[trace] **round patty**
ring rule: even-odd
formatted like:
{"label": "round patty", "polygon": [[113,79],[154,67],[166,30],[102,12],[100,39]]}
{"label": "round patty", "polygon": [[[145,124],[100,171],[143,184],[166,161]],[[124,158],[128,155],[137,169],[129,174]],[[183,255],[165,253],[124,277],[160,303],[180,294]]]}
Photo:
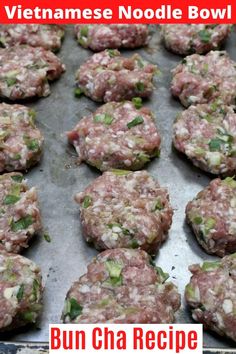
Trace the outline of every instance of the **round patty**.
{"label": "round patty", "polygon": [[137,170],[142,168],[152,157],[159,156],[161,139],[155,124],[154,116],[148,108],[141,108],[141,99],[136,98],[133,102],[120,102],[122,103],[111,102],[104,105],[99,108],[94,112],[80,120],[76,127],[68,133],[69,142],[74,145],[79,157],[79,162],[85,161],[103,171],[113,168],[120,168],[132,170]]}
{"label": "round patty", "polygon": [[18,44],[25,44],[29,45],[33,47],[42,47],[48,50],[57,51],[61,46],[62,39],[64,35],[64,30],[62,26],[54,25],[27,24],[11,24],[9,25],[0,25],[0,44],[4,47],[11,47]]}
{"label": "round patty", "polygon": [[24,257],[17,255],[1,253],[0,256],[0,331],[6,331],[21,327],[30,323],[35,323],[42,306],[41,303],[43,289],[42,286],[41,272],[34,262]]}
{"label": "round patty", "polygon": [[133,56],[128,58],[122,57],[119,51],[110,49],[96,54],[88,58],[86,62],[82,64],[76,75],[76,85],[78,86],[76,93],[79,91],[95,101],[100,102],[119,101],[132,99],[134,97],[150,97],[154,87],[152,81],[157,67],[143,60],[138,54],[134,54]]}
{"label": "round patty", "polygon": [[213,174],[234,175],[236,171],[236,114],[232,106],[227,106],[215,103],[207,105],[207,104],[192,106],[186,110],[179,114],[173,128],[173,141],[175,148],[182,152],[197,166],[204,170]]}
{"label": "round patty", "polygon": [[123,247],[126,248],[141,248],[151,254],[155,254],[167,236],[167,233],[171,225],[173,212],[169,202],[169,197],[166,189],[161,187],[146,171],[133,172],[120,170],[114,170],[109,172],[105,172],[87,187],[84,192],[77,194],[75,198],[80,205],[81,219],[84,236],[87,242],[93,243],[98,250]]}
{"label": "round patty", "polygon": [[205,329],[209,329],[214,331],[223,336],[226,336],[236,341],[236,316],[235,312],[236,304],[236,254],[224,257],[221,261],[209,262],[205,262],[201,265],[192,265],[189,269],[193,275],[189,283],[186,287],[185,294],[186,300],[192,311],[192,318],[196,321],[204,324]]}
{"label": "round patty", "polygon": [[0,176],[0,249],[6,250],[8,252],[19,253],[23,248],[28,247],[28,243],[34,234],[41,230],[41,220],[36,189],[34,187],[29,189],[21,173],[9,173]]}
{"label": "round patty", "polygon": [[25,170],[34,165],[40,160],[42,151],[43,137],[41,133],[34,123],[35,111],[21,105],[10,105],[2,103],[0,106],[0,147],[1,145],[0,154],[0,172],[7,171]]}
{"label": "round patty", "polygon": [[148,25],[142,24],[96,24],[94,25],[75,25],[75,33],[77,38],[80,45],[85,48],[89,48],[96,52],[105,50],[106,49],[131,48],[135,48],[147,45],[149,32],[148,29]]}
{"label": "round patty", "polygon": [[230,33],[231,29],[231,25],[215,25],[193,24],[168,24],[166,25],[161,25],[161,33],[162,39],[166,48],[171,51],[177,54],[183,55],[187,55],[195,53],[202,54],[209,52],[211,50],[219,48],[223,43],[226,39]]}
{"label": "round patty", "polygon": [[150,257],[143,251],[139,250],[116,249],[102,252],[88,265],[86,274],[73,284],[67,295],[62,316],[64,323],[173,323],[175,312],[180,308],[180,296],[175,285],[170,282],[164,283],[169,276],[162,269],[153,265]]}
{"label": "round patty", "polygon": [[236,65],[235,61],[231,60],[227,53],[223,51],[211,51],[206,56],[195,54],[188,56],[172,71],[173,77],[171,85],[171,91],[174,97],[178,97],[183,105],[187,107],[192,104],[204,103],[208,103],[218,99],[223,103],[228,104],[235,104],[236,92]]}
{"label": "round patty", "polygon": [[65,69],[59,58],[51,52],[39,47],[35,48],[25,45],[17,46],[0,49],[0,96],[12,100],[17,100],[35,97],[48,96],[50,93],[50,89],[48,81],[51,81],[59,78]]}
{"label": "round patty", "polygon": [[227,254],[236,252],[236,181],[228,176],[225,180],[215,179],[203,190],[197,194],[196,198],[187,204],[186,211],[187,222],[190,224],[200,244],[208,253],[217,255],[222,257]]}

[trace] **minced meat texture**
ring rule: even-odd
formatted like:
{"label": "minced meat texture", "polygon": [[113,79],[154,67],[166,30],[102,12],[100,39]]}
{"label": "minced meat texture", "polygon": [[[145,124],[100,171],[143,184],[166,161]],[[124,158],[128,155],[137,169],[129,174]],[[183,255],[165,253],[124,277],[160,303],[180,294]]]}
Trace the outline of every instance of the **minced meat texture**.
{"label": "minced meat texture", "polygon": [[89,48],[96,52],[105,50],[106,49],[130,48],[135,48],[147,45],[149,33],[148,29],[148,25],[142,24],[95,24],[93,25],[75,25],[75,33],[77,38],[80,45],[85,48]]}
{"label": "minced meat texture", "polygon": [[8,331],[31,323],[35,323],[42,307],[42,291],[43,293],[41,272],[38,266],[30,260],[24,257],[17,255],[1,253],[0,256],[0,331]]}
{"label": "minced meat texture", "polygon": [[35,48],[25,45],[11,47],[0,49],[0,97],[7,98],[13,101],[18,100],[36,97],[47,96],[50,94],[50,87],[48,82],[59,78],[65,70],[65,67],[57,56],[51,52],[39,47]]}
{"label": "minced meat texture", "polygon": [[43,25],[45,24],[10,24],[6,25],[0,25],[0,44],[4,47],[11,47],[17,45],[25,44],[29,45],[33,47],[41,47],[48,50],[56,51],[60,49],[62,40],[64,36],[64,30],[62,26],[51,24]]}
{"label": "minced meat texture", "polygon": [[203,323],[205,330],[211,330],[223,336],[227,336],[236,342],[236,258],[236,254],[224,257],[221,261],[210,262],[206,261],[201,265],[192,265],[190,269],[192,276],[189,284],[186,286],[185,295],[186,300],[192,312],[192,317],[196,322]]}
{"label": "minced meat texture", "polygon": [[67,133],[69,142],[74,145],[79,157],[79,162],[85,161],[103,171],[115,168],[134,170],[141,169],[152,157],[159,156],[161,138],[156,126],[153,113],[147,108],[141,107],[142,103],[140,98],[135,98],[133,102],[120,102],[122,103],[111,102],[104,105],[99,108],[94,112],[80,120],[76,127],[71,131]]}
{"label": "minced meat texture", "polygon": [[28,244],[31,238],[42,229],[41,220],[37,192],[35,187],[29,188],[21,173],[8,173],[0,176],[0,250],[4,250],[8,252],[19,253],[24,248],[28,247]]}
{"label": "minced meat texture", "polygon": [[214,179],[207,187],[197,194],[197,195],[192,201],[187,204],[186,211],[187,222],[190,224],[200,244],[208,253],[217,255],[222,257],[227,254],[236,252],[236,181],[232,178],[228,177],[224,180],[218,179]]}
{"label": "minced meat texture", "polygon": [[134,97],[141,97],[145,98],[150,96],[154,88],[152,81],[157,68],[155,65],[151,64],[144,60],[137,54],[135,54],[131,57],[127,58],[122,56],[118,50],[109,49],[93,55],[82,64],[76,74],[76,78],[77,92],[83,93],[95,101],[99,102],[103,102],[130,100]]}
{"label": "minced meat texture", "polygon": [[119,170],[113,170],[104,173],[88,186],[83,192],[76,195],[76,200],[80,205],[81,219],[84,236],[87,242],[92,242],[98,250],[102,250],[112,248],[141,248],[151,254],[155,254],[158,250],[163,242],[167,237],[167,233],[171,225],[173,212],[169,202],[169,196],[167,190],[163,188],[145,171],[134,172]]}
{"label": "minced meat texture", "polygon": [[233,106],[226,106],[216,102],[215,103],[192,106],[178,115],[177,119],[173,127],[173,143],[177,150],[185,154],[194,164],[203,170],[218,175],[234,175],[236,171],[236,114]]}
{"label": "minced meat texture", "polygon": [[171,51],[177,54],[183,55],[187,55],[195,53],[202,54],[209,52],[211,50],[218,49],[222,45],[229,35],[231,30],[231,26],[224,24],[213,25],[197,24],[167,24],[165,25],[161,25],[161,33],[162,39],[166,48]]}
{"label": "minced meat texture", "polygon": [[143,251],[139,250],[116,249],[102,252],[88,265],[87,272],[78,281],[73,284],[66,297],[62,318],[64,323],[154,323],[173,323],[175,312],[180,308],[180,296],[175,285],[171,282],[165,282],[169,275],[164,273],[161,268],[154,266],[149,256]]}
{"label": "minced meat texture", "polygon": [[180,64],[176,68],[172,70],[173,77],[171,85],[171,91],[174,97],[178,97],[183,105],[187,107],[194,104],[214,102],[217,98],[221,102],[227,104],[235,104],[236,92],[236,63],[230,58],[226,52],[222,51],[212,51],[205,55],[194,54],[184,58]]}
{"label": "minced meat texture", "polygon": [[0,106],[0,172],[7,171],[14,171],[25,170],[36,164],[41,158],[43,142],[43,137],[41,132],[36,126],[34,121],[36,113],[31,109],[21,105],[10,105],[2,103]]}

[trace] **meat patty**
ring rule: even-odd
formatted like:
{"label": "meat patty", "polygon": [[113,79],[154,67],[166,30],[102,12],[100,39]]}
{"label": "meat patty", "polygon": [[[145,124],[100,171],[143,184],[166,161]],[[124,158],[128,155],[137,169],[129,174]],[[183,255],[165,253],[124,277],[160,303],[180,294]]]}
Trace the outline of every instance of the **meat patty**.
{"label": "meat patty", "polygon": [[80,45],[85,48],[89,48],[96,52],[102,51],[106,49],[131,48],[135,48],[147,45],[149,33],[148,29],[148,25],[142,24],[96,24],[94,25],[75,25],[75,34],[77,38]]}
{"label": "meat patty", "polygon": [[91,242],[99,250],[115,248],[141,248],[151,254],[155,254],[167,236],[167,233],[171,225],[173,212],[169,202],[169,196],[166,189],[161,187],[146,171],[133,172],[121,170],[114,170],[109,172],[105,172],[87,187],[84,192],[76,194],[75,200],[80,204],[81,219],[84,236],[87,242]]}
{"label": "meat patty", "polygon": [[132,99],[134,97],[141,97],[145,98],[150,96],[154,88],[152,81],[157,67],[142,59],[142,57],[136,54],[128,58],[122,57],[119,51],[110,49],[91,56],[79,69],[76,74],[76,79],[77,91],[83,93],[95,101],[99,102],[120,101]]}
{"label": "meat patty", "polygon": [[236,63],[230,58],[226,52],[222,51],[211,51],[206,56],[195,54],[188,56],[172,71],[173,77],[171,85],[171,91],[173,96],[178,97],[183,105],[187,107],[192,104],[207,103],[212,102],[218,99],[223,103],[228,104],[235,104],[236,92]]}
{"label": "meat patty", "polygon": [[228,176],[225,180],[218,179],[214,179],[207,187],[197,194],[197,195],[192,201],[187,204],[186,211],[187,222],[189,223],[195,234],[199,243],[208,253],[217,255],[221,257],[225,256],[227,254],[236,252],[236,181]]}
{"label": "meat patty", "polygon": [[24,326],[30,323],[35,323],[41,309],[42,293],[43,293],[41,272],[39,268],[35,263],[28,259],[19,255],[0,253],[0,331],[7,331]]}
{"label": "meat patty", "polygon": [[202,54],[209,52],[211,50],[218,49],[222,45],[229,35],[231,31],[231,26],[224,24],[216,25],[194,24],[168,24],[166,25],[161,25],[161,33],[162,39],[166,48],[171,51],[177,54],[183,55],[187,55],[195,53]]}
{"label": "meat patty", "polygon": [[103,171],[115,168],[120,168],[132,170],[137,170],[142,168],[152,157],[159,156],[161,139],[158,131],[156,127],[153,113],[147,108],[141,106],[141,98],[135,98],[132,103],[128,101],[119,103],[113,102],[108,103],[100,107],[94,112],[80,120],[76,127],[68,133],[69,142],[74,145],[79,157],[79,162],[85,161]]}
{"label": "meat patty", "polygon": [[28,187],[25,180],[23,179],[23,175],[19,173],[8,173],[0,176],[0,251],[5,250],[8,252],[19,253],[23,248],[28,247],[28,242],[35,234],[41,230],[41,220],[36,189],[35,187],[31,188]]}
{"label": "meat patty", "polygon": [[35,125],[34,120],[36,112],[22,105],[10,105],[2,103],[0,106],[0,172],[7,171],[25,170],[34,165],[40,160],[42,151],[43,137],[40,131]]}
{"label": "meat patty", "polygon": [[88,265],[86,274],[73,284],[67,295],[62,316],[64,323],[173,323],[175,312],[180,308],[180,296],[175,285],[170,282],[165,282],[169,275],[164,273],[161,268],[155,267],[147,253],[141,250],[116,249],[105,251],[101,253]]}
{"label": "meat patty", "polygon": [[50,93],[50,89],[48,81],[54,80],[60,77],[65,70],[65,66],[61,62],[59,58],[51,52],[39,47],[35,48],[25,45],[24,45],[0,49],[0,96],[14,101],[15,100],[25,99],[35,97],[48,96]]}
{"label": "meat patty", "polygon": [[232,106],[227,106],[215,103],[207,104],[191,106],[186,110],[179,114],[173,128],[173,141],[175,148],[183,153],[197,166],[204,170],[213,174],[234,175],[236,171],[236,114]]}
{"label": "meat patty", "polygon": [[205,262],[201,265],[192,265],[189,269],[193,275],[191,278],[190,282],[186,287],[185,294],[186,300],[191,309],[193,319],[196,321],[204,324],[205,329],[209,329],[223,336],[226,336],[236,341],[236,316],[235,312],[236,304],[236,254],[224,257],[221,261],[209,262]]}
{"label": "meat patty", "polygon": [[34,24],[10,24],[6,25],[0,25],[0,44],[4,47],[11,47],[20,44],[25,44],[29,45],[33,47],[42,47],[45,49],[55,51],[59,50],[61,46],[62,39],[64,36],[64,30],[62,26],[55,25],[51,24],[46,25]]}

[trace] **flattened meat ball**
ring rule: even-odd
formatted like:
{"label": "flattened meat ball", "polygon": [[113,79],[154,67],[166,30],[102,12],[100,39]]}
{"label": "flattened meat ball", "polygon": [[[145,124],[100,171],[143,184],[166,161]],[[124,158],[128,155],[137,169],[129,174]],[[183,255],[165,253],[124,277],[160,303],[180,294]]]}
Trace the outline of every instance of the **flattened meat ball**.
{"label": "flattened meat ball", "polygon": [[187,55],[195,53],[202,54],[209,52],[211,50],[218,49],[222,45],[229,35],[231,30],[231,26],[223,24],[217,25],[191,24],[168,24],[166,25],[161,25],[161,33],[162,39],[166,48],[171,51],[177,54],[183,55]]}
{"label": "flattened meat ball", "polygon": [[0,172],[7,171],[25,170],[36,164],[41,159],[43,141],[43,137],[40,131],[35,125],[34,120],[36,112],[22,105],[10,105],[2,103],[0,106]]}
{"label": "flattened meat ball", "polygon": [[215,103],[201,105],[191,106],[186,110],[179,114],[173,128],[173,143],[177,150],[185,154],[194,164],[203,170],[218,175],[234,175],[236,171],[236,114],[232,106],[227,106]]}
{"label": "flattened meat ball", "polygon": [[62,39],[64,36],[64,30],[62,26],[55,25],[51,24],[46,25],[34,24],[10,24],[6,25],[0,25],[0,44],[4,47],[11,47],[18,44],[25,44],[29,45],[33,47],[42,47],[45,49],[55,51],[59,50],[61,46]]}
{"label": "flattened meat ball", "polygon": [[93,100],[99,102],[104,102],[128,100],[134,97],[141,97],[145,98],[150,96],[154,88],[152,81],[157,68],[156,66],[149,63],[141,58],[138,54],[134,54],[133,56],[128,58],[122,57],[119,51],[109,49],[93,55],[80,67],[76,74],[76,82],[77,88],[74,94],[78,95],[82,93],[89,97]]}
{"label": "flattened meat ball", "polygon": [[24,326],[30,323],[35,323],[40,311],[42,307],[42,296],[43,290],[41,272],[39,268],[35,263],[28,259],[19,255],[1,253],[0,256],[0,332],[7,331]]}
{"label": "flattened meat ball", "polygon": [[96,24],[94,25],[75,25],[75,34],[77,38],[80,45],[85,48],[89,48],[96,52],[102,51],[106,49],[131,48],[135,48],[147,45],[149,32],[148,29],[148,25],[142,24]]}
{"label": "flattened meat ball", "polygon": [[230,58],[226,52],[222,51],[211,51],[206,56],[197,54],[190,55],[183,59],[181,64],[180,64],[172,71],[173,77],[171,84],[171,91],[173,96],[178,97],[183,105],[187,107],[193,104],[206,103],[212,102],[218,99],[225,104],[235,104],[236,92],[236,63]]}
{"label": "flattened meat ball", "polygon": [[141,98],[136,98],[131,102],[123,102],[119,103],[113,102],[108,103],[102,106],[88,116],[83,118],[72,131],[68,133],[69,142],[74,145],[79,157],[79,162],[85,161],[103,171],[115,168],[134,170],[141,169],[152,157],[159,156],[161,139],[156,127],[153,114],[148,108],[142,107]]}
{"label": "flattened meat ball", "polygon": [[84,236],[87,242],[91,242],[99,250],[115,248],[141,248],[151,254],[155,254],[158,250],[163,242],[167,237],[167,233],[171,225],[173,212],[169,202],[169,196],[166,189],[161,187],[146,171],[133,172],[120,170],[114,170],[109,172],[105,172],[86,188],[84,192],[77,194],[75,198],[80,205],[81,219]]}
{"label": "flattened meat ball", "polygon": [[199,243],[208,253],[217,255],[221,257],[225,256],[227,254],[236,252],[236,181],[228,176],[225,180],[215,179],[207,187],[197,194],[196,198],[187,204],[186,211],[187,222],[189,223],[195,234]]}
{"label": "flattened meat ball", "polygon": [[41,230],[41,220],[38,202],[37,192],[35,187],[29,188],[23,178],[23,175],[19,173],[9,173],[0,176],[0,251],[4,250],[8,252],[19,253],[24,248],[28,247],[28,242],[35,234]]}
{"label": "flattened meat ball", "polygon": [[87,267],[87,273],[74,283],[67,294],[62,317],[64,323],[172,323],[174,320],[175,312],[180,308],[180,296],[175,285],[171,282],[165,282],[169,275],[164,273],[161,268],[155,267],[146,252],[140,250],[116,249],[114,250],[108,250],[99,254]]}
{"label": "flattened meat ball", "polygon": [[224,257],[221,261],[209,262],[205,262],[201,265],[193,265],[189,268],[192,274],[190,282],[186,287],[185,294],[186,300],[192,311],[192,316],[195,321],[203,324],[206,330],[211,330],[222,336],[227,336],[236,342],[236,260],[236,254]]}
{"label": "flattened meat ball", "polygon": [[35,97],[48,96],[50,93],[50,87],[48,81],[52,81],[60,77],[65,70],[65,66],[61,62],[59,58],[51,52],[39,47],[35,48],[25,45],[24,45],[0,49],[0,97],[7,98],[14,101],[15,100],[25,99]]}

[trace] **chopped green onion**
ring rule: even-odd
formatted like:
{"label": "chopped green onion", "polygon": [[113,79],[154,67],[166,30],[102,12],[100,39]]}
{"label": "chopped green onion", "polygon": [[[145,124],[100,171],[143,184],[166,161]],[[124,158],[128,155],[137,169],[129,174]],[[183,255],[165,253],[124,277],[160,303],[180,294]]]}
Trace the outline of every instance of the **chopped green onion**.
{"label": "chopped green onion", "polygon": [[136,126],[142,124],[144,121],[142,116],[138,116],[131,121],[132,122],[127,123],[127,125],[128,129],[132,129],[131,128]]}
{"label": "chopped green onion", "polygon": [[89,196],[85,196],[84,201],[83,199],[82,207],[86,209],[87,208],[92,204],[92,198]]}
{"label": "chopped green onion", "polygon": [[134,97],[132,100],[132,102],[134,105],[136,109],[140,109],[142,106],[142,99],[139,97]]}
{"label": "chopped green onion", "polygon": [[11,230],[15,232],[26,229],[31,225],[35,222],[34,221],[31,215],[29,215],[27,216],[22,218],[17,221],[14,222],[12,219],[10,225],[11,226]]}

